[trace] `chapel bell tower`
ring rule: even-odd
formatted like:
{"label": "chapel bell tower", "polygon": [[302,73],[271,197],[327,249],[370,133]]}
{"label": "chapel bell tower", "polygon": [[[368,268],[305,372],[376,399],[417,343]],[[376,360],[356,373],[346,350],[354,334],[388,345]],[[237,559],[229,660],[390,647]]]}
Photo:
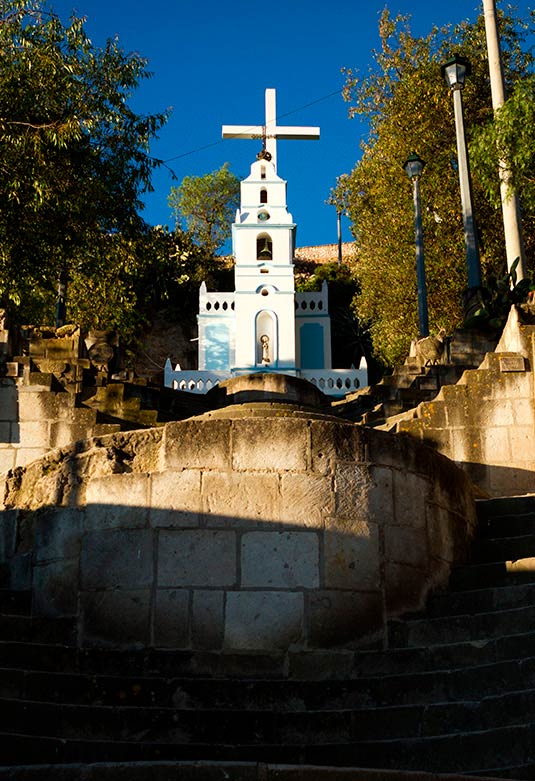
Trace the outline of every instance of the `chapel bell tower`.
{"label": "chapel bell tower", "polygon": [[233,253],[235,257],[235,302],[236,334],[234,374],[262,369],[295,373],[296,365],[295,318],[293,260],[296,227],[286,206],[286,182],[277,175],[269,153],[264,149],[252,165],[250,174],[241,184],[241,201],[233,228]]}

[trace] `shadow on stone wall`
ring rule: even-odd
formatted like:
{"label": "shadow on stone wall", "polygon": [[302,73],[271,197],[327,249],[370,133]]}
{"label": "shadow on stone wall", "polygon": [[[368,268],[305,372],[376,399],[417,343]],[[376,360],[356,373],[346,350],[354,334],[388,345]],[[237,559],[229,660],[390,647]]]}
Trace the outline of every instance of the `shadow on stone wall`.
{"label": "shadow on stone wall", "polygon": [[423,607],[429,590],[446,581],[450,561],[465,557],[464,533],[454,538],[441,528],[428,518],[416,519],[415,528],[390,526],[379,517],[376,523],[364,523],[357,514],[338,525],[329,518],[309,525],[170,509],[158,509],[140,505],[90,504],[84,507],[44,507],[37,510],[6,510],[0,513],[0,563],[4,586],[17,590],[32,590],[32,614],[52,618],[65,616],[74,618],[79,646],[159,647],[195,650],[257,652],[287,651],[292,648],[375,647],[384,643],[387,619],[403,611]]}

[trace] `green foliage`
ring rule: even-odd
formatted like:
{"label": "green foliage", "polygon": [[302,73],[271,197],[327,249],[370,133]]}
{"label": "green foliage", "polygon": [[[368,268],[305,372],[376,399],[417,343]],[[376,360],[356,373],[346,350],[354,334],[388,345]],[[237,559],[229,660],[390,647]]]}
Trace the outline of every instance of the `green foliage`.
{"label": "green foliage", "polygon": [[0,0],[0,239],[0,305],[14,309],[19,318],[36,322],[51,318],[55,295],[56,279],[61,269],[67,269],[90,288],[102,270],[102,250],[109,234],[122,233],[126,238],[145,230],[139,214],[141,193],[150,186],[150,175],[156,163],[149,155],[148,145],[167,117],[163,114],[140,116],[129,107],[130,95],[147,75],[145,61],[136,54],[125,54],[117,40],[109,40],[103,49],[95,47],[84,32],[84,20],[73,16],[67,26],[39,0]]}
{"label": "green foliage", "polygon": [[499,181],[496,174],[499,164],[506,165],[511,174],[510,184],[518,193],[523,205],[524,212],[532,218],[535,213],[535,178],[533,173],[535,169],[535,76],[531,75],[514,85],[511,95],[506,102],[497,112],[493,120],[477,131],[471,144],[470,151],[488,198],[497,209],[500,205]]}
{"label": "green foliage", "polygon": [[[369,323],[376,354],[389,366],[398,363],[407,353],[411,339],[418,331],[412,186],[401,166],[413,150],[428,162],[421,180],[425,258],[430,326],[433,332],[444,326],[449,332],[463,321],[462,294],[466,286],[465,253],[458,178],[455,129],[451,94],[441,75],[440,66],[456,51],[471,60],[472,75],[463,92],[467,133],[470,139],[475,129],[486,126],[492,118],[483,18],[474,25],[463,23],[455,27],[433,28],[427,36],[419,38],[411,34],[408,16],[391,17],[386,9],[381,16],[379,28],[381,49],[374,52],[369,74],[363,78],[346,69],[345,98],[351,103],[350,116],[359,115],[369,122],[369,138],[363,145],[361,159],[349,175],[341,179],[333,197],[347,206],[357,247],[356,268],[361,290],[354,305],[361,321]],[[472,167],[475,207],[478,223],[483,274],[503,268],[504,260],[501,215],[489,200],[477,167]],[[522,51],[522,31],[512,18],[502,17],[502,41],[506,70],[511,84],[526,76],[531,60]]]}
{"label": "green foliage", "polygon": [[347,265],[333,262],[316,266],[314,273],[295,286],[300,292],[309,291],[319,291],[324,281],[328,283],[329,311],[331,318],[332,363],[334,368],[346,368],[352,365],[358,367],[364,355],[369,363],[371,359],[371,345],[367,328],[362,326],[352,306],[353,301],[359,290],[358,282],[353,272]]}
{"label": "green foliage", "polygon": [[204,279],[216,287],[222,264],[209,258],[203,250],[194,244],[188,234],[155,227],[128,238],[120,234],[102,234],[100,242],[94,244],[89,261],[94,272],[88,277],[82,263],[71,271],[67,307],[69,320],[78,323],[84,330],[97,329],[111,329],[120,333],[123,344],[133,353],[145,328],[157,311],[165,308],[170,318],[176,317],[184,321],[194,321],[197,310],[199,285]]}
{"label": "green foliage", "polygon": [[168,200],[177,226],[185,228],[190,232],[196,242],[204,247],[210,253],[215,253],[231,235],[231,227],[236,209],[239,203],[240,189],[239,179],[228,169],[227,162],[220,169],[200,177],[192,176],[185,177],[179,187],[172,187]]}

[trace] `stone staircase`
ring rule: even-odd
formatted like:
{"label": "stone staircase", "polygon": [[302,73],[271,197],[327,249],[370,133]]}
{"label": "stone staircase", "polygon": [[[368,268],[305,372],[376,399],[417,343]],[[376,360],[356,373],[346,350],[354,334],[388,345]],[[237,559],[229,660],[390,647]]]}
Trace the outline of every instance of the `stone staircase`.
{"label": "stone staircase", "polygon": [[474,549],[472,562],[453,571],[450,591],[432,596],[426,613],[391,622],[388,649],[354,651],[341,649],[266,657],[153,649],[76,648],[72,624],[66,619],[46,620],[33,616],[27,592],[0,591],[0,779],[86,778],[113,779],[252,778],[385,779],[430,779],[426,774],[449,773],[519,779],[535,779],[535,495],[478,502],[481,532]]}

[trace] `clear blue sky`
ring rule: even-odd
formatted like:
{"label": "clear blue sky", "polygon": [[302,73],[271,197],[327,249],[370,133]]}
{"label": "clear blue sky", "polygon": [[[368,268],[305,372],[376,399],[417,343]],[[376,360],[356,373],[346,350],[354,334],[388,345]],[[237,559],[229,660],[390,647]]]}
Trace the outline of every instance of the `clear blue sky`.
{"label": "clear blue sky", "polygon": [[[185,175],[201,175],[219,168],[226,160],[238,177],[246,177],[260,145],[258,141],[221,140],[222,124],[263,124],[265,87],[277,88],[277,115],[288,114],[282,124],[321,126],[320,141],[278,141],[278,174],[288,181],[288,205],[298,226],[297,246],[336,242],[336,217],[333,207],[324,204],[338,175],[351,170],[360,154],[359,144],[367,129],[355,119],[350,120],[340,94],[344,79],[340,69],[345,66],[366,72],[371,61],[371,51],[378,46],[378,16],[386,4],[393,14],[411,13],[413,32],[424,35],[434,25],[475,18],[483,4],[474,0],[449,0],[443,3],[426,0],[271,0],[265,4],[246,0],[154,0],[142,3],[129,0],[50,0],[53,7],[65,21],[73,10],[87,18],[87,30],[94,43],[100,46],[107,37],[118,35],[124,49],[137,52],[148,59],[152,78],[143,83],[132,102],[137,111],[153,113],[172,107],[172,116],[151,149],[154,156],[168,161],[180,181]],[[164,167],[154,173],[155,192],[146,197],[145,219],[152,224],[172,224],[166,199],[173,181]],[[525,14],[531,3],[521,0],[516,5]],[[352,239],[344,225],[344,240]]]}

